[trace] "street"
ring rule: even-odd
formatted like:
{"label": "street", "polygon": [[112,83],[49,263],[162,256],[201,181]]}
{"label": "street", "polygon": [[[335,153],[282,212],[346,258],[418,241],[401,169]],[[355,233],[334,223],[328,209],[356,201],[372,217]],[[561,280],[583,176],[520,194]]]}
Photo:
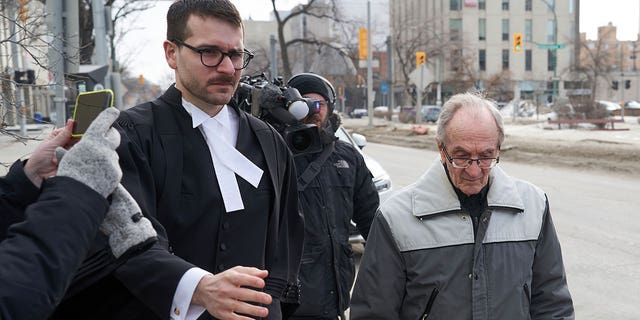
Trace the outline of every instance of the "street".
{"label": "street", "polygon": [[[594,171],[580,171],[563,168],[544,167],[526,164],[500,162],[500,166],[510,175],[532,182],[546,191],[549,198],[553,220],[562,246],[564,261],[577,319],[640,319],[640,296],[637,292],[640,285],[640,219],[635,215],[640,213],[640,202],[637,198],[640,185],[636,179]],[[428,168],[437,156],[437,152],[372,143],[368,143],[364,151],[380,162],[390,175],[395,191],[411,183]]]}

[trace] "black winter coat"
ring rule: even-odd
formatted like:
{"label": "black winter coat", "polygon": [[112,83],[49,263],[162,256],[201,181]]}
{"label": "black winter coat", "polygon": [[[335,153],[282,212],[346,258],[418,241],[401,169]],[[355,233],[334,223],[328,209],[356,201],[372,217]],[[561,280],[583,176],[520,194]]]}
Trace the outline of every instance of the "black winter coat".
{"label": "black winter coat", "polygon": [[[370,227],[379,204],[379,197],[372,180],[372,176],[365,163],[362,155],[349,144],[337,139],[334,150],[322,165],[321,170],[305,189],[299,192],[300,203],[305,217],[305,233],[304,250],[300,269],[301,291],[301,304],[294,314],[295,317],[324,318],[335,318],[349,307],[350,293],[355,274],[354,258],[349,241],[349,223],[352,219],[365,239],[368,235]],[[308,166],[318,157],[319,153],[308,156],[297,156],[295,160],[298,174],[302,175]]]}
{"label": "black winter coat", "polygon": [[[71,178],[65,177],[55,177],[44,180],[41,193],[27,178],[22,170],[21,163],[16,162],[5,179],[0,179],[0,215],[2,219],[1,231],[7,237],[0,240],[0,319],[45,319],[61,300],[73,277],[90,247],[108,208],[108,203],[104,197],[85,185]],[[9,227],[8,222],[24,220]],[[11,220],[6,219],[10,214]]]}
{"label": "black winter coat", "polygon": [[13,224],[24,220],[25,211],[27,206],[36,201],[40,193],[40,189],[35,186],[28,178],[24,172],[23,167],[24,163],[21,161],[16,161],[11,167],[6,176],[0,179],[0,207],[1,211],[0,218],[0,242],[6,238],[8,228]]}

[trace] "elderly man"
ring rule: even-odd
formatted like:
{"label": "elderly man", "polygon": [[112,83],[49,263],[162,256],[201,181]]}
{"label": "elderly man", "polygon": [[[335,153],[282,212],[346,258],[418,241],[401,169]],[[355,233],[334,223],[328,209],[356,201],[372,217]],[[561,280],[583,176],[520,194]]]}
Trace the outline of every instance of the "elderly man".
{"label": "elderly man", "polygon": [[544,192],[530,183],[508,176],[497,164],[504,133],[501,117],[493,103],[479,96],[467,93],[455,95],[445,104],[439,117],[436,140],[441,158],[417,182],[396,194],[381,206],[372,226],[354,290],[351,308],[352,319],[528,319],[574,319],[574,311],[566,280],[560,247],[550,214],[548,201]]}

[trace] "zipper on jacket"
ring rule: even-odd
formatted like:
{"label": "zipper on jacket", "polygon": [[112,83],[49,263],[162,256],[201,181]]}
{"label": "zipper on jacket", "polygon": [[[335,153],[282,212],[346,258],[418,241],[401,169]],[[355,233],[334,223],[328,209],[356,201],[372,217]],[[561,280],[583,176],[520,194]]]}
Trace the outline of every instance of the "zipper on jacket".
{"label": "zipper on jacket", "polygon": [[427,319],[430,313],[434,302],[439,292],[438,288],[437,287],[433,289],[429,298],[426,306],[422,316],[418,319],[420,320],[424,320]]}

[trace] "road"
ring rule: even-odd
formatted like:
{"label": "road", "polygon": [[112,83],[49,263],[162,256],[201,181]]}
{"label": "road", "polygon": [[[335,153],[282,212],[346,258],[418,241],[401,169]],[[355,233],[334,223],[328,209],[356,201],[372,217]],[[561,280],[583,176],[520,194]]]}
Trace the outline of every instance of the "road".
{"label": "road", "polygon": [[[606,320],[613,319],[640,319],[640,246],[640,183],[635,179],[623,176],[591,171],[587,172],[562,168],[544,167],[518,163],[499,163],[510,175],[532,182],[547,192],[554,222],[561,243],[568,280],[576,311],[576,319]],[[368,143],[364,151],[379,161],[388,172],[396,190],[411,183],[429,167],[437,156],[437,152],[372,143]]]}

